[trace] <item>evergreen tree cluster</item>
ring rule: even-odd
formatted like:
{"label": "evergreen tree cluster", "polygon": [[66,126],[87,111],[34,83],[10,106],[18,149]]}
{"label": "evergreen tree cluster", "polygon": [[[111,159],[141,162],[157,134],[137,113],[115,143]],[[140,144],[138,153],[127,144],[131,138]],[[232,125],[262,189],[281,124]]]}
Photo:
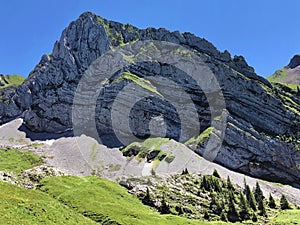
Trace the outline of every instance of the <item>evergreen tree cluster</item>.
{"label": "evergreen tree cluster", "polygon": [[[270,193],[268,197],[265,197],[258,182],[252,190],[245,180],[243,188],[237,187],[231,181],[229,176],[226,180],[222,179],[216,170],[215,170],[212,175],[204,175],[199,178],[195,184],[198,188],[198,192],[194,192],[200,198],[206,199],[205,203],[200,203],[202,208],[200,213],[203,217],[203,219],[208,220],[215,218],[221,219],[223,221],[236,222],[240,222],[248,220],[252,220],[254,222],[268,217],[268,213],[272,209],[279,209],[283,210],[291,208],[290,204],[283,194],[278,204]],[[165,191],[160,199],[151,196],[148,188],[142,200],[144,204],[157,208],[158,211],[163,214],[175,213],[177,215],[182,215],[186,213],[194,213],[183,205],[175,203],[169,198],[167,196]],[[186,168],[181,174],[185,176],[189,174]],[[160,203],[160,206],[154,206],[158,199]]]}
{"label": "evergreen tree cluster", "polygon": [[[204,175],[201,180],[199,187],[198,195],[208,193],[210,201],[209,209],[211,214],[219,215],[221,220],[233,222],[249,220],[256,222],[259,216],[260,217],[264,218],[268,217],[268,209],[274,209],[279,207],[283,210],[292,208],[284,195],[282,197],[280,201],[280,205],[277,206],[275,201],[271,193],[268,198],[265,197],[257,181],[256,185],[252,191],[246,181],[243,189],[239,189],[234,186],[228,176],[226,181],[222,180],[216,170],[212,175]],[[205,211],[204,219],[209,217],[209,213]]]}

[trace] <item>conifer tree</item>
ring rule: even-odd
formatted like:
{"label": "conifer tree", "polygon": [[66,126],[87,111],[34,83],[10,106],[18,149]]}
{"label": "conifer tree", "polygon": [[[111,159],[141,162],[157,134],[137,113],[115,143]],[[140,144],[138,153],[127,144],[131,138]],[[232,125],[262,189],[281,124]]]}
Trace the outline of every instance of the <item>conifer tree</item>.
{"label": "conifer tree", "polygon": [[220,184],[219,178],[213,177],[212,178],[212,185],[215,192],[221,193],[222,192],[222,188]]}
{"label": "conifer tree", "polygon": [[265,209],[265,204],[262,198],[258,198],[260,199],[257,201],[259,213],[260,216],[267,216],[266,207]]}
{"label": "conifer tree", "polygon": [[210,218],[207,210],[205,210],[204,213],[204,218],[205,220],[209,220],[209,218]]}
{"label": "conifer tree", "polygon": [[245,184],[245,194],[249,204],[252,209],[252,210],[256,211],[257,210],[256,205],[256,201],[252,192],[250,189],[249,185]]}
{"label": "conifer tree", "polygon": [[183,170],[181,174],[183,175],[185,175],[189,174],[189,172],[187,168],[186,168],[184,169]]}
{"label": "conifer tree", "polygon": [[181,205],[177,205],[176,207],[175,205],[175,210],[177,211],[178,215],[182,215],[184,213],[183,210],[182,206]]}
{"label": "conifer tree", "polygon": [[153,202],[150,195],[149,188],[147,187],[145,196],[143,197],[142,202],[143,204],[151,206],[154,204],[152,204]]}
{"label": "conifer tree", "polygon": [[212,210],[217,203],[216,198],[216,194],[212,192],[210,194],[210,209]]}
{"label": "conifer tree", "polygon": [[170,208],[168,204],[165,199],[165,195],[164,193],[160,208],[159,207],[159,211],[163,214],[169,214],[170,212]]}
{"label": "conifer tree", "polygon": [[228,208],[227,217],[230,222],[235,222],[239,221],[239,215],[235,205],[234,198],[234,196],[230,194],[229,197]]}
{"label": "conifer tree", "polygon": [[208,177],[204,175],[202,179],[201,188],[202,189],[206,191],[211,191],[211,181]]}
{"label": "conifer tree", "polygon": [[242,220],[246,220],[250,219],[250,209],[248,203],[245,198],[244,194],[241,192],[240,191],[239,199],[240,217]]}
{"label": "conifer tree", "polygon": [[291,209],[291,207],[288,201],[285,196],[286,195],[282,195],[280,201],[280,206],[282,210]]}
{"label": "conifer tree", "polygon": [[212,212],[214,212],[214,213],[219,215],[223,209],[223,208],[220,202],[217,198],[217,195],[213,192],[211,192],[210,195],[210,207],[209,207]]}
{"label": "conifer tree", "polygon": [[256,186],[254,192],[254,196],[257,202],[260,200],[263,200],[264,198],[263,192],[262,191],[258,182],[256,182]]}
{"label": "conifer tree", "polygon": [[227,178],[227,188],[230,190],[235,190],[233,185],[231,181],[229,175]]}
{"label": "conifer tree", "polygon": [[276,209],[276,203],[272,195],[271,196],[271,192],[269,196],[268,205],[269,207],[274,209],[275,207]]}
{"label": "conifer tree", "polygon": [[213,176],[215,176],[217,178],[221,178],[217,170],[215,169],[214,168]]}

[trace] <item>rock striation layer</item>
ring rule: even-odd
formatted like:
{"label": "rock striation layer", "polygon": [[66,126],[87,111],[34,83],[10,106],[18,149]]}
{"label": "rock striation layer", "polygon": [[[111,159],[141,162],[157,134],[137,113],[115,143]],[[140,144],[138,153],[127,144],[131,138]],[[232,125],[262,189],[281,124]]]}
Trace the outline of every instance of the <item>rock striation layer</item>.
{"label": "rock striation layer", "polygon": [[[190,33],[171,32],[165,29],[146,28],[142,30],[128,24],[123,24],[106,20],[92,13],[87,12],[83,14],[63,31],[61,38],[55,43],[52,54],[42,56],[41,60],[30,74],[27,80],[20,87],[13,89],[1,90],[0,116],[0,122],[4,123],[18,116],[23,118],[28,129],[37,132],[60,133],[72,128],[72,106],[76,89],[81,77],[96,59],[108,51],[131,42],[151,40],[164,41],[180,45],[198,55],[215,76],[222,90],[226,105],[227,123],[224,141],[214,161],[236,171],[267,179],[294,184],[300,184],[300,151],[299,144],[300,100],[297,94],[287,87],[280,85],[273,85],[265,79],[255,74],[254,69],[250,67],[242,56],[236,56],[232,57],[228,51],[220,52],[209,42]],[[200,119],[190,116],[190,123],[200,127],[199,138],[190,136],[183,137],[183,141],[198,154],[203,155],[207,138],[203,138],[205,132],[211,125],[211,120],[217,120],[221,118],[212,118],[207,98],[217,93],[204,93],[196,87],[192,80],[187,79],[184,73],[169,65],[165,65],[158,62],[133,63],[119,71],[106,82],[97,102],[96,113],[96,126],[102,142],[109,146],[122,145],[118,141],[109,116],[115,99],[120,91],[131,82],[142,82],[141,86],[155,93],[149,97],[137,102],[130,114],[130,123],[131,129],[135,136],[144,139],[151,135],[149,128],[152,122],[159,124],[162,119],[166,128],[166,134],[160,135],[179,140],[180,133],[180,121],[176,107],[172,106],[172,101],[164,101],[164,99],[178,99],[178,95],[168,83],[151,81],[149,76],[172,77],[173,81],[186,91],[196,107]],[[119,103],[126,105],[130,99],[134,99],[134,93],[130,92],[118,99]],[[218,129],[211,129],[209,135],[215,135],[218,139]],[[187,108],[186,101],[182,98],[182,108]],[[120,133],[126,137],[127,133],[119,129]],[[120,116],[125,112],[119,111]]]}

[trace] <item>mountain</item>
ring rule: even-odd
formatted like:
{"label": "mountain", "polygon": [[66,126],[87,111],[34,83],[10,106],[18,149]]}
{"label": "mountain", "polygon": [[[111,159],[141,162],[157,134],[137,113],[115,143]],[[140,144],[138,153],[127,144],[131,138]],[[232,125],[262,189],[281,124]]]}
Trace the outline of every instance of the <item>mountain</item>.
{"label": "mountain", "polygon": [[269,77],[268,78],[269,81],[274,82],[285,83],[290,84],[294,84],[299,85],[300,83],[300,55],[298,54],[297,54],[291,59],[289,64],[281,69],[276,71],[274,74]]}
{"label": "mountain", "polygon": [[[146,139],[152,135],[170,138],[183,143],[198,154],[230,169],[269,180],[298,185],[300,176],[299,126],[300,118],[299,96],[291,89],[279,84],[272,84],[267,80],[257,75],[242,56],[231,56],[228,51],[220,52],[209,42],[190,33],[171,32],[163,28],[157,29],[153,28],[139,29],[131,25],[106,20],[92,13],[87,12],[83,14],[63,31],[60,40],[55,43],[52,54],[44,55],[24,83],[8,94],[2,91],[2,95],[6,97],[6,101],[0,102],[1,115],[0,122],[4,124],[17,117],[23,117],[26,128],[32,132],[63,133],[75,128],[80,130],[75,135],[85,134],[98,139],[108,147],[121,147],[129,145],[133,138]],[[201,59],[200,65],[209,72],[192,77],[173,65],[149,59],[149,54],[159,55],[165,51],[172,51],[175,47],[190,68],[197,64],[194,58]],[[93,69],[100,73],[108,67],[117,68],[120,62],[127,62],[126,66],[114,72],[108,79],[91,77],[82,86],[80,81],[85,80]],[[90,93],[95,86],[100,85],[101,89],[97,94],[95,108],[90,108],[90,102],[86,101],[84,93]],[[101,56],[114,56],[117,49],[125,49],[125,55],[115,61],[102,61]],[[150,93],[147,97],[139,96],[138,87]],[[128,152],[135,154],[143,150],[137,146]],[[151,128],[161,126],[165,129],[165,133]],[[205,84],[200,88],[197,84],[197,78]],[[126,53],[138,51],[134,58]],[[85,117],[91,112],[95,113],[94,118]],[[121,108],[114,108],[115,104],[121,105]],[[132,106],[128,112],[125,106]],[[142,51],[146,44],[147,51]],[[166,45],[169,49],[159,47]],[[139,45],[142,41],[145,45]],[[129,84],[135,84],[134,88]]]}

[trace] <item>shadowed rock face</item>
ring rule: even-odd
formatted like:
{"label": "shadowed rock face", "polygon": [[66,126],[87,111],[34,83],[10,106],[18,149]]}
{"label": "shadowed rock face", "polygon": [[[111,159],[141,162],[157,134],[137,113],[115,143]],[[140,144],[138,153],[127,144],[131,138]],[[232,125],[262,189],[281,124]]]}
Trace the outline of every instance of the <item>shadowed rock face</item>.
{"label": "shadowed rock face", "polygon": [[300,55],[295,55],[291,60],[288,66],[289,68],[293,69],[299,66],[300,66]]}
{"label": "shadowed rock face", "polygon": [[[300,116],[299,97],[290,89],[280,85],[273,86],[265,79],[255,74],[253,68],[248,65],[242,56],[231,57],[227,51],[221,53],[209,42],[190,33],[169,32],[168,30],[150,28],[143,30],[127,25],[105,20],[91,13],[84,13],[64,30],[60,39],[55,43],[52,54],[43,56],[41,60],[23,84],[15,90],[6,90],[1,93],[7,99],[0,102],[1,122],[5,123],[15,117],[22,116],[28,129],[37,132],[59,133],[72,128],[72,107],[74,95],[79,81],[85,71],[96,59],[112,48],[134,41],[155,40],[171,42],[182,46],[196,53],[205,63],[215,75],[223,92],[228,113],[226,133],[224,141],[215,161],[229,168],[255,176],[282,182],[299,183],[300,177],[300,152],[298,144],[300,128],[299,124]],[[118,145],[109,119],[110,109],[117,94],[128,83],[128,79],[119,79],[125,70],[147,80],[147,76],[170,76],[170,71],[176,83],[181,84],[196,105],[199,119],[189,118],[199,127],[201,132],[211,125],[210,111],[206,97],[216,93],[204,93],[187,80],[181,79],[182,71],[177,71],[167,65],[149,63],[133,64],[122,71],[118,71],[106,84],[103,93],[99,96],[96,111],[96,125],[102,141],[110,146]],[[170,102],[165,102],[151,97],[137,103],[131,114],[131,129],[137,137],[148,138],[150,121],[158,122],[162,116],[167,127],[167,132],[165,136],[176,139],[180,125],[176,111]],[[162,82],[158,91],[169,98],[179,98],[173,90]],[[203,154],[205,143],[193,143],[188,146],[199,154]],[[119,100],[124,104],[133,97],[128,94]],[[192,137],[185,137],[186,141]]]}

